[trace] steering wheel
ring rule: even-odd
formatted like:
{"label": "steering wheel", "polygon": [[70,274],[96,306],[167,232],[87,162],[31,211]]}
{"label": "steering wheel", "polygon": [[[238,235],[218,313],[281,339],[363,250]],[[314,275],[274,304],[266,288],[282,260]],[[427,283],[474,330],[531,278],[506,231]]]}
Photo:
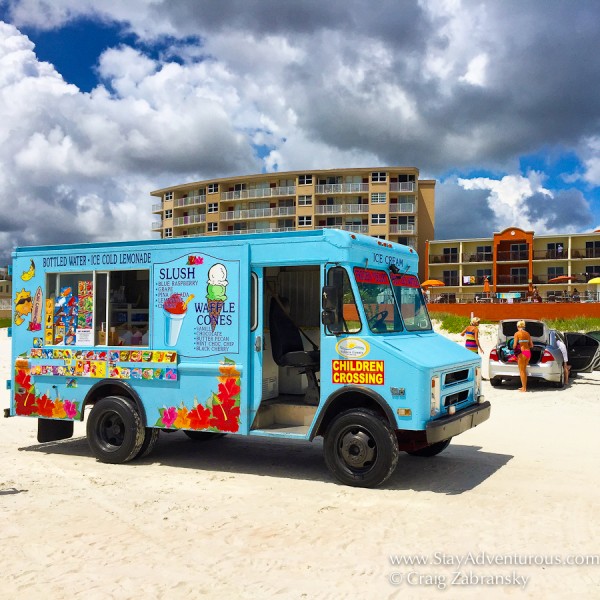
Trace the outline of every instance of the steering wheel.
{"label": "steering wheel", "polygon": [[384,310],[377,313],[369,319],[369,325],[371,329],[380,332],[388,330],[385,324],[385,320],[388,315],[388,310]]}

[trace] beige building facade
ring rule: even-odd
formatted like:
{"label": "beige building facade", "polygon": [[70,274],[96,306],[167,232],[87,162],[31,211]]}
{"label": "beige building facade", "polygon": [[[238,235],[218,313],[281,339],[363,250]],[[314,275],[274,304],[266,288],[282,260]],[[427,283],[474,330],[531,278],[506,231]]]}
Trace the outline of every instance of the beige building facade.
{"label": "beige building facade", "polygon": [[[161,238],[242,234],[312,229],[337,228],[373,236],[413,247],[421,256],[425,256],[425,240],[434,238],[435,180],[419,180],[419,170],[413,167],[374,167],[268,173],[208,180],[178,185],[151,192],[160,201],[153,205],[152,211],[160,219],[153,223],[152,230],[160,234]],[[422,275],[425,261],[420,262]]]}

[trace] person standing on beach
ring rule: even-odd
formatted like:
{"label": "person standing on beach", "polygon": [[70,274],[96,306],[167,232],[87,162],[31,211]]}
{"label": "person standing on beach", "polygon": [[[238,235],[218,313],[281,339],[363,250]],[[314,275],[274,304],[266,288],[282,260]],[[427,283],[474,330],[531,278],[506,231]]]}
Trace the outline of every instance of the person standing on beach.
{"label": "person standing on beach", "polygon": [[470,325],[463,330],[460,335],[465,337],[465,348],[473,352],[477,353],[480,349],[483,353],[479,340],[479,332],[478,327],[481,320],[477,317],[473,317],[471,320]]}
{"label": "person standing on beach", "polygon": [[527,392],[527,367],[530,361],[531,357],[532,342],[530,334],[525,329],[525,320],[519,320],[517,324],[517,331],[514,336],[514,343],[515,353],[517,357],[520,376],[522,387],[518,390],[521,392]]}

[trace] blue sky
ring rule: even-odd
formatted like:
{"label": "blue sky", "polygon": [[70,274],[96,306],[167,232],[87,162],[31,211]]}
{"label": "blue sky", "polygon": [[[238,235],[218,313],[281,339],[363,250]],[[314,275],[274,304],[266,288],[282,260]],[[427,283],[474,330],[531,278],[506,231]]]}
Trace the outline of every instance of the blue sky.
{"label": "blue sky", "polygon": [[600,6],[597,2],[437,0],[383,0],[375,6],[352,0],[282,3],[276,0],[165,1],[0,0],[0,197],[5,204],[0,221],[0,262],[6,262],[12,246],[24,244],[150,237],[152,190],[185,181],[266,171],[364,166],[406,165],[419,167],[422,178],[436,178],[436,235],[438,239],[485,236],[515,224],[538,233],[591,231],[600,225],[600,20]]}

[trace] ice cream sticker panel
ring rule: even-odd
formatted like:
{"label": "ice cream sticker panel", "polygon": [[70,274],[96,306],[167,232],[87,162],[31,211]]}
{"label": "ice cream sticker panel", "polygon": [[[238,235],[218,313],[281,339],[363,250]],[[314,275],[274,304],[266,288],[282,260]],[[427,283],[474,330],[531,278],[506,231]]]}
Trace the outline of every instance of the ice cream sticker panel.
{"label": "ice cream sticker panel", "polygon": [[190,357],[203,357],[226,353],[233,354],[238,352],[239,342],[239,261],[223,259],[204,254],[188,254],[167,263],[156,264],[154,268],[155,302],[154,311],[155,317],[154,344],[176,349],[180,355]]}

